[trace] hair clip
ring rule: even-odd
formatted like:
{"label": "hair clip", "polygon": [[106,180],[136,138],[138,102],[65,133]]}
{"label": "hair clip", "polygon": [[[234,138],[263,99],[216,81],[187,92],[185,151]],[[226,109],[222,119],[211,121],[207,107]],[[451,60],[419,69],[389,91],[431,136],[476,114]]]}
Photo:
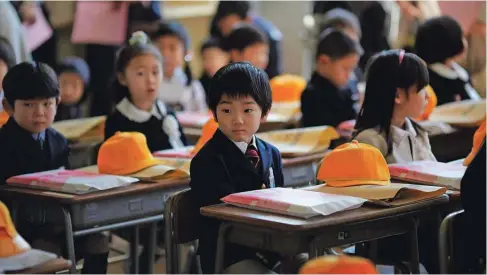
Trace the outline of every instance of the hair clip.
{"label": "hair clip", "polygon": [[129,40],[129,45],[134,46],[132,45],[140,44],[142,45],[147,44],[149,39],[148,38],[147,34],[146,34],[142,31],[138,31],[134,32]]}
{"label": "hair clip", "polygon": [[399,64],[400,66],[402,62],[405,54],[405,51],[403,50],[401,50],[399,54]]}

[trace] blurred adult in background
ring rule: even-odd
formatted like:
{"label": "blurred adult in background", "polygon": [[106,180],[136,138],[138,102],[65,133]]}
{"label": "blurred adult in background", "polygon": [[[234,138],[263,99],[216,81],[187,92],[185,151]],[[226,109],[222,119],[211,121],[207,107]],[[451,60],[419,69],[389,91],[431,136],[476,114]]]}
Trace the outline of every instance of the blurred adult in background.
{"label": "blurred adult in background", "polygon": [[31,61],[32,57],[27,47],[26,39],[22,23],[19,17],[16,12],[16,10],[12,3],[8,1],[0,1],[0,36],[5,38],[9,42],[13,49],[15,53],[16,63],[27,61]]}
{"label": "blurred adult in background", "polygon": [[370,57],[381,51],[391,49],[387,39],[388,29],[387,21],[388,15],[386,10],[380,2],[376,1],[369,3],[363,10],[360,16],[360,23],[362,30],[362,36],[360,41],[364,51],[359,63],[360,68],[365,71],[365,66]]}

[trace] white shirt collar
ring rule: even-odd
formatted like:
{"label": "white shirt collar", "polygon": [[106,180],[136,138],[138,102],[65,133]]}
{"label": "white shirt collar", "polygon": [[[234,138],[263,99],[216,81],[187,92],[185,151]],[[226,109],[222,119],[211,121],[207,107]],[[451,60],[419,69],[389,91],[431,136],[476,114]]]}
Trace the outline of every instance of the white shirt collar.
{"label": "white shirt collar", "polygon": [[116,109],[126,117],[131,120],[140,123],[146,122],[153,116],[161,120],[167,113],[167,110],[164,104],[160,100],[156,100],[153,105],[150,112],[145,111],[138,108],[127,98],[125,98],[116,105]]}
{"label": "white shirt collar", "polygon": [[405,120],[404,129],[393,125],[391,125],[391,129],[393,141],[395,143],[400,143],[403,138],[407,136],[417,137],[417,133],[413,126],[411,121],[409,120],[411,119],[406,118]]}
{"label": "white shirt collar", "polygon": [[163,82],[183,85],[183,87],[187,85],[186,84],[188,80],[187,76],[184,71],[181,67],[179,67],[175,69],[171,78],[163,78]]}
{"label": "white shirt collar", "polygon": [[[249,144],[245,142],[236,142],[232,140],[232,141],[239,149],[243,154],[245,154],[247,150],[247,148]],[[251,144],[258,150],[256,143],[255,134],[253,137],[252,135],[252,140]]]}
{"label": "white shirt collar", "polygon": [[468,81],[469,77],[469,76],[466,70],[455,62],[453,62],[451,68],[442,63],[436,63],[429,65],[430,69],[435,72],[439,75],[445,78],[450,79],[456,79],[458,78],[464,81]]}

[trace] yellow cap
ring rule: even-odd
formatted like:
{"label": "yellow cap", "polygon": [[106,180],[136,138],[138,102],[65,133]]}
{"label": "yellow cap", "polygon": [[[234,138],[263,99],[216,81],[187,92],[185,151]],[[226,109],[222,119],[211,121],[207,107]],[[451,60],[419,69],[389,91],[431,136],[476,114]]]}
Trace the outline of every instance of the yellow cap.
{"label": "yellow cap", "polygon": [[370,260],[360,257],[351,256],[343,255],[337,256],[324,256],[313,259],[304,264],[300,270],[299,274],[378,274],[374,264]]}
{"label": "yellow cap", "polygon": [[218,128],[219,127],[218,123],[213,119],[215,118],[210,118],[205,124],[202,128],[202,134],[200,138],[198,140],[194,148],[191,153],[195,154],[211,139]]}
{"label": "yellow cap", "polygon": [[306,86],[306,81],[303,77],[289,74],[281,75],[275,77],[271,79],[269,83],[271,88],[272,94],[272,98],[273,102],[286,102],[299,101],[302,93]]}
{"label": "yellow cap", "polygon": [[390,184],[390,173],[385,159],[379,150],[372,146],[353,140],[352,142],[343,144],[335,149],[324,157],[316,179],[326,182],[328,186],[335,187],[341,187],[372,184],[381,185],[386,185]]}
{"label": "yellow cap", "polygon": [[0,200],[0,258],[5,258],[17,255],[27,251],[31,249],[30,245],[18,234],[12,221],[8,208]]}
{"label": "yellow cap", "polygon": [[473,160],[480,149],[486,137],[486,121],[484,121],[479,127],[476,131],[473,138],[473,146],[471,151],[467,157],[465,159],[463,164],[464,166],[468,166],[472,161]]}

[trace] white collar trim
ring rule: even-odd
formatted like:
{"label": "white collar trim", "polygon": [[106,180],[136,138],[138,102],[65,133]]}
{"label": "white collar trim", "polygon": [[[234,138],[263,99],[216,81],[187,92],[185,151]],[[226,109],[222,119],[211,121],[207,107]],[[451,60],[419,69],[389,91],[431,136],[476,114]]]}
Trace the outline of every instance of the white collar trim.
{"label": "white collar trim", "polygon": [[430,69],[435,72],[439,75],[445,78],[450,79],[456,79],[458,78],[464,81],[468,81],[469,77],[469,76],[466,70],[455,62],[453,62],[451,68],[441,63],[436,63],[429,65]]}
{"label": "white collar trim", "polygon": [[150,112],[145,111],[138,108],[127,98],[125,98],[116,105],[116,109],[123,115],[129,119],[136,122],[141,123],[148,121],[152,117],[150,116],[154,116],[159,119],[163,119],[167,114],[167,110],[164,104],[160,100],[156,100],[153,105]]}

